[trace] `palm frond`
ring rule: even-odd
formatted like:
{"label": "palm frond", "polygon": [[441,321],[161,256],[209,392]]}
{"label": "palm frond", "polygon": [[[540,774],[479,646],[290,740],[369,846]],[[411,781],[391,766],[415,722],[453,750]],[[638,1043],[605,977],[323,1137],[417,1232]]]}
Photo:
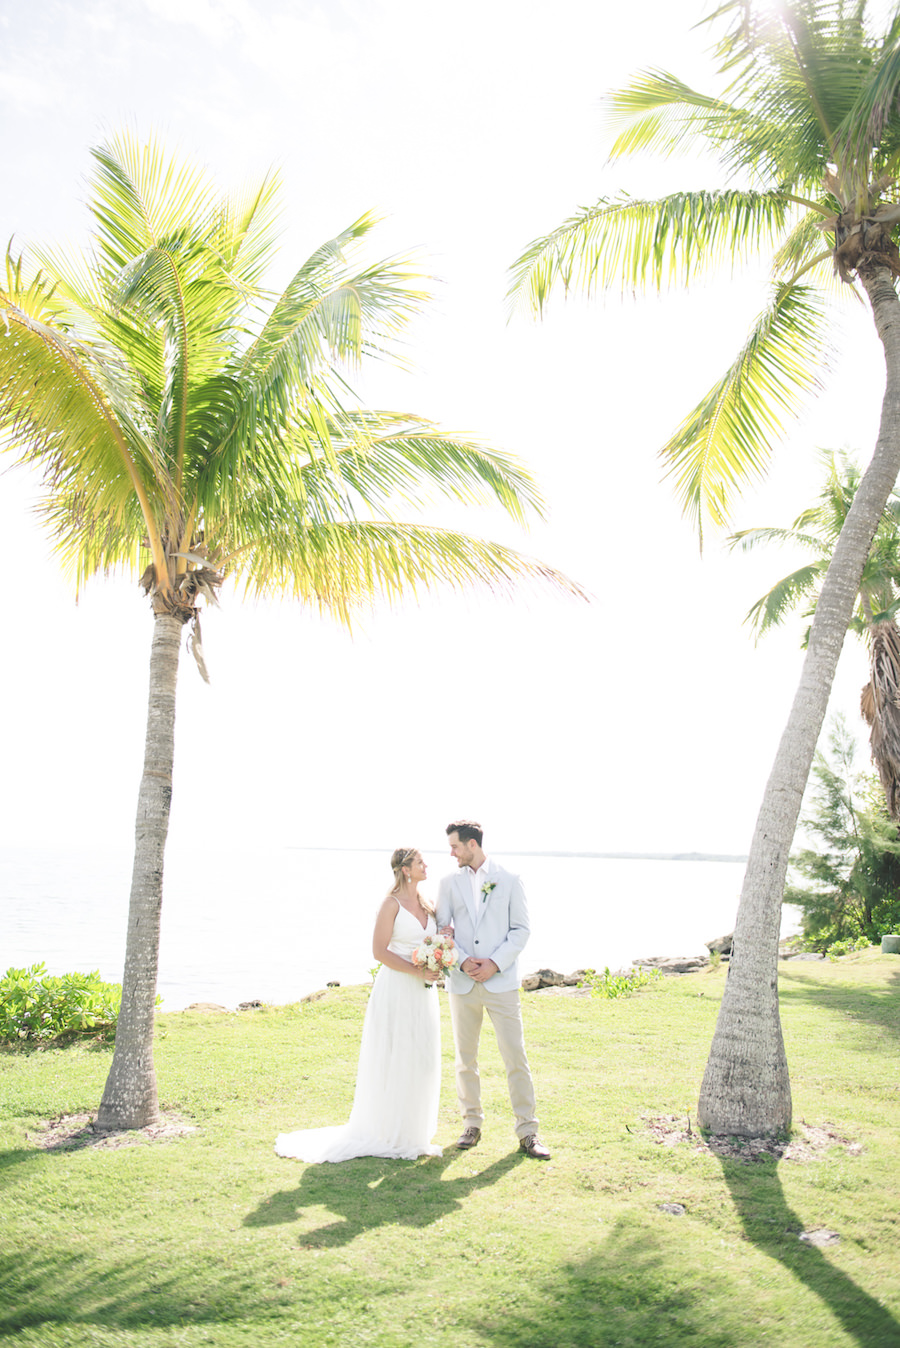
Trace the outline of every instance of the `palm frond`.
{"label": "palm frond", "polygon": [[[110,280],[93,265],[90,254],[38,246],[32,251],[44,277],[52,283],[57,324],[97,350],[105,347],[128,365],[143,390],[144,400],[148,408],[158,408],[163,395],[166,375],[166,334],[122,307],[121,303],[110,304]],[[151,423],[155,415],[151,411],[148,415]]]}
{"label": "palm frond", "polygon": [[378,599],[393,605],[402,598],[445,589],[465,591],[475,586],[486,586],[494,593],[511,595],[523,580],[578,598],[588,598],[578,585],[554,569],[506,547],[452,531],[394,522],[348,522],[314,526],[285,516],[281,534],[270,520],[264,533],[224,563],[253,594],[287,593],[296,599],[336,615],[349,626],[356,611]]}
{"label": "palm frond", "polygon": [[468,505],[501,506],[519,525],[526,526],[530,515],[543,516],[544,504],[533,478],[514,457],[476,442],[461,439],[420,418],[388,412],[352,412],[340,421],[328,421],[329,453],[325,454],[315,425],[301,417],[274,439],[262,434],[240,455],[231,460],[224,474],[220,457],[212,455],[194,490],[198,513],[214,533],[220,528],[236,545],[256,532],[259,519],[276,520],[289,502],[294,516],[316,526],[335,519],[360,520],[384,515],[390,517],[412,504],[418,511],[439,497],[460,501]]}
{"label": "palm frond", "polygon": [[365,354],[377,354],[386,350],[411,317],[419,312],[427,296],[416,284],[421,280],[406,259],[393,258],[357,271],[351,266],[356,245],[373,227],[376,219],[368,213],[314,252],[298,270],[273,306],[258,336],[243,357],[241,375],[258,383],[284,360],[304,378],[323,366],[327,357],[355,364]]}
{"label": "palm frond", "polygon": [[882,621],[875,626],[872,633],[870,660],[870,694],[872,715],[866,717],[872,726],[870,742],[872,752],[884,789],[889,811],[893,819],[900,820],[900,630],[894,621]]}
{"label": "palm frond", "polygon": [[900,596],[894,598],[882,608],[872,612],[872,624],[895,621],[900,610]]}
{"label": "palm frond", "polygon": [[132,347],[145,344],[140,340],[146,332],[154,356],[162,339],[164,381],[158,399],[166,414],[159,427],[171,463],[176,490],[182,489],[188,445],[199,448],[209,440],[198,432],[197,413],[202,427],[206,427],[210,388],[223,388],[229,381],[225,373],[233,358],[235,312],[243,308],[240,292],[236,293],[221,269],[219,259],[203,240],[173,239],[148,250],[124,269],[110,296],[114,315],[127,311],[132,321]]}
{"label": "palm frond", "polygon": [[233,284],[247,296],[258,293],[266,267],[273,261],[278,242],[277,225],[281,215],[281,175],[272,169],[258,184],[251,184],[219,202],[216,214],[216,224],[209,243],[220,251],[223,270]]}
{"label": "palm frond", "polygon": [[[372,509],[384,509],[392,500],[420,506],[440,496],[469,504],[500,505],[519,525],[526,526],[530,513],[543,517],[544,504],[532,476],[510,455],[444,431],[424,419],[387,412],[351,413],[332,427],[331,438],[342,483]],[[314,473],[320,476],[331,469],[322,456],[303,473],[307,487]]]}
{"label": "palm frond", "polygon": [[830,550],[824,541],[818,536],[801,532],[795,527],[789,529],[781,528],[753,528],[739,531],[729,536],[725,543],[731,551],[738,548],[747,553],[760,545],[775,542],[804,547],[823,556],[828,555]]}
{"label": "palm frond", "polygon": [[165,151],[160,142],[152,136],[140,143],[136,136],[123,134],[94,149],[95,169],[90,181],[91,191],[89,204],[97,224],[97,244],[99,257],[114,275],[163,240],[184,230],[188,222],[201,222],[201,232],[205,234],[213,224],[217,193],[206,172],[201,167],[180,161]]}
{"label": "palm frond", "polygon": [[[108,359],[96,360],[94,353],[71,340],[65,332],[20,310],[5,293],[0,301],[3,329],[0,333],[0,427],[4,435],[4,447],[22,461],[37,465],[56,503],[57,524],[66,516],[76,529],[89,517],[105,521],[103,528],[113,537],[128,522],[149,534],[156,559],[162,559],[155,499],[153,454],[128,414],[127,399],[117,396],[128,382],[127,372]],[[69,557],[69,563],[82,579],[87,571]],[[35,291],[31,291],[31,308],[37,307]],[[68,555],[72,546],[64,542],[61,550]]]}
{"label": "palm frond", "polygon": [[886,161],[896,157],[898,145],[898,112],[900,108],[900,14],[895,14],[888,30],[875,52],[872,73],[860,91],[856,102],[843,121],[840,130],[846,152],[854,156],[864,155],[869,147],[877,147],[880,158]]}
{"label": "palm frond", "polygon": [[824,0],[796,0],[775,6],[750,5],[744,0],[731,0],[718,8],[710,19],[733,18],[732,26],[716,49],[724,69],[733,75],[728,97],[754,109],[762,119],[781,124],[784,136],[772,168],[781,181],[812,185],[822,178],[830,164],[836,170],[844,205],[849,205],[867,185],[869,152],[877,147],[866,121],[873,108],[867,91],[882,59],[881,42],[866,24],[866,3],[829,3]]}
{"label": "palm frond", "polygon": [[[106,334],[125,341],[132,362],[147,379],[147,390],[157,409],[156,441],[171,462],[174,493],[181,494],[188,446],[197,442],[193,408],[199,404],[201,426],[208,426],[209,388],[220,379],[234,352],[236,318],[246,306],[256,270],[266,256],[276,182],[267,180],[244,203],[220,203],[203,170],[165,155],[153,139],[140,146],[134,137],[124,136],[96,150],[94,211],[99,225],[97,244],[103,263],[104,294],[94,305]],[[240,253],[247,243],[249,274],[241,274]],[[195,387],[204,390],[196,401],[191,394]]]}
{"label": "palm frond", "polygon": [[737,136],[744,140],[754,137],[762,148],[776,137],[776,130],[752,112],[738,107],[722,99],[700,93],[667,71],[651,69],[639,73],[629,85],[608,95],[604,101],[607,127],[615,135],[610,152],[610,161],[637,153],[666,154],[681,153],[687,139],[698,137],[728,163],[730,158],[729,147]]}
{"label": "palm frond", "polygon": [[392,259],[354,273],[346,264],[348,249],[367,234],[375,222],[368,214],[316,251],[299,270],[273,306],[258,335],[244,353],[236,358],[232,374],[247,393],[215,451],[224,471],[243,445],[270,434],[279,434],[286,424],[294,426],[299,439],[304,434],[300,421],[309,423],[314,433],[304,446],[307,454],[323,453],[336,466],[330,430],[337,419],[347,424],[346,404],[352,395],[338,365],[357,365],[365,357],[391,355],[399,333],[424,304],[427,295],[415,284],[419,279],[403,259]]}
{"label": "palm frond", "polygon": [[859,5],[829,5],[817,0],[812,5],[802,1],[781,9],[781,34],[770,46],[773,61],[777,63],[783,86],[796,91],[796,103],[818,122],[820,140],[834,153],[837,144],[835,133],[858,98],[859,90],[868,80],[866,35],[861,21],[862,9]]}
{"label": "palm frond", "polygon": [[[728,545],[748,550],[758,545],[773,542],[802,546],[818,554],[819,560],[815,563],[820,579],[829,564],[860,483],[861,473],[858,464],[845,453],[822,452],[820,456],[824,472],[824,481],[815,505],[801,512],[790,529],[772,528],[745,530],[731,536]],[[861,636],[885,616],[892,617],[900,585],[900,512],[896,508],[900,503],[894,490],[880,520],[863,568],[858,591],[858,606],[849,628]],[[756,629],[757,639],[805,599],[812,599],[804,616],[809,617],[816,610],[818,582],[808,567],[778,582],[751,610],[747,617]]]}
{"label": "palm frond", "polygon": [[766,594],[751,607],[744,620],[753,630],[757,641],[774,627],[780,625],[787,614],[795,608],[801,599],[814,595],[824,576],[828,563],[827,558],[818,562],[810,563],[778,581]]}
{"label": "palm frond", "polygon": [[626,88],[607,95],[608,123],[617,133],[611,153],[612,159],[643,152],[670,154],[680,152],[687,141],[710,149],[728,173],[745,179],[748,172],[757,180],[793,185],[793,192],[818,195],[826,161],[835,157],[835,130],[849,112],[867,75],[856,46],[848,52],[842,44],[809,40],[809,28],[801,25],[794,31],[769,25],[770,78],[761,80],[758,48],[742,60],[746,68],[729,87],[728,100],[699,93],[668,72],[653,70],[640,73]]}
{"label": "palm frond", "polygon": [[817,370],[822,360],[822,297],[806,286],[779,285],[771,303],[758,320],[731,368],[686,419],[661,452],[685,512],[695,521],[702,545],[705,524],[725,525],[734,494],[746,480],[765,474],[772,451],[772,441],[783,434],[783,418],[795,415],[803,395],[818,386]]}
{"label": "palm frond", "polygon": [[778,280],[795,281],[799,272],[819,263],[830,273],[834,272],[831,250],[822,251],[821,217],[812,212],[806,212],[789,232],[774,253],[772,267],[773,276]]}
{"label": "palm frond", "polygon": [[123,504],[111,510],[107,491],[97,490],[93,482],[64,477],[54,480],[52,493],[48,492],[42,499],[36,512],[47,529],[64,573],[72,582],[78,595],[89,579],[98,575],[141,576],[149,562],[153,563],[156,575],[162,577],[159,587],[163,593],[169,589],[170,576],[159,529],[147,530],[145,517],[135,493]]}
{"label": "palm frond", "polygon": [[704,269],[750,256],[766,241],[778,242],[796,205],[781,192],[725,191],[676,193],[653,202],[626,198],[613,201],[602,199],[592,207],[582,209],[551,234],[535,241],[512,266],[507,298],[512,309],[524,307],[537,314],[542,313],[554,288],[577,289],[588,296],[617,286],[624,290],[661,289],[665,283],[687,284]]}

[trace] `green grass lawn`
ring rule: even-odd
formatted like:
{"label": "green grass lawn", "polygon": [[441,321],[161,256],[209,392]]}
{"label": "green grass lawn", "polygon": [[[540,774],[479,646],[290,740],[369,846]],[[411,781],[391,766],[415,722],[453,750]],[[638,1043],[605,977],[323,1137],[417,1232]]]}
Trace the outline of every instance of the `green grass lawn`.
{"label": "green grass lawn", "polygon": [[[537,1087],[542,1136],[554,1153],[549,1164],[519,1154],[494,1041],[486,1030],[481,1060],[488,1120],[480,1147],[465,1154],[452,1148],[458,1132],[449,1026],[443,997],[445,1069],[440,1131],[445,1156],[406,1163],[367,1159],[315,1167],[275,1158],[272,1141],[278,1131],[344,1121],[349,1110],[366,988],[341,988],[305,1005],[232,1014],[186,1013],[159,1016],[156,1057],[161,1102],[197,1129],[186,1136],[131,1145],[41,1147],[48,1120],[96,1110],[112,1049],[96,1044],[0,1053],[3,1189],[0,1253],[0,1337],[24,1348],[194,1348],[198,1345],[457,1345],[461,1348],[766,1347],[900,1346],[900,959],[872,950],[836,962],[782,964],[782,1012],[794,1092],[795,1146],[782,1159],[717,1155],[688,1133],[724,981],[724,969],[664,981],[623,1000],[524,996],[526,1035]],[[840,1238],[823,1248],[800,1239],[799,1234],[825,1230]]]}

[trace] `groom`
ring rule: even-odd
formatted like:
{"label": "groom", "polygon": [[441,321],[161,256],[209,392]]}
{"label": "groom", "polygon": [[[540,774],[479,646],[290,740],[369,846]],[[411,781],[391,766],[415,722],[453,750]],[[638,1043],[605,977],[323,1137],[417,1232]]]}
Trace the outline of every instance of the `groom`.
{"label": "groom", "polygon": [[483,1120],[477,1055],[484,1010],[490,1016],[506,1071],[520,1149],[535,1159],[550,1160],[549,1150],[539,1141],[533,1084],[525,1050],[519,993],[517,958],[529,938],[527,905],[521,880],[496,864],[482,849],[483,832],[480,825],[468,819],[449,824],[446,831],[459,871],[441,880],[436,913],[437,926],[453,925],[460,966],[449,971],[450,1006],[456,1051],[456,1082],[465,1128],[456,1146],[464,1150],[475,1146],[480,1139]]}

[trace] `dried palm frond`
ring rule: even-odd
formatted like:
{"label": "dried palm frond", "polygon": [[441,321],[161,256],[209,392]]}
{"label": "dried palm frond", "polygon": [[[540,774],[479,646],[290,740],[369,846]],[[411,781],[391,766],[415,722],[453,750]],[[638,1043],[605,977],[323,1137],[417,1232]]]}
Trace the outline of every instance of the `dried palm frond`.
{"label": "dried palm frond", "polygon": [[199,618],[199,613],[195,610],[190,637],[188,644],[202,678],[208,685],[210,681],[202,647],[202,637]]}
{"label": "dried palm frond", "polygon": [[181,574],[175,581],[182,600],[193,606],[198,598],[202,598],[210,605],[218,605],[217,589],[224,583],[224,576],[208,566],[200,566]]}
{"label": "dried palm frond", "polygon": [[900,630],[894,620],[877,622],[871,630],[870,681],[861,693],[861,713],[871,727],[870,742],[872,758],[878,770],[884,791],[888,810],[893,819],[900,821]]}

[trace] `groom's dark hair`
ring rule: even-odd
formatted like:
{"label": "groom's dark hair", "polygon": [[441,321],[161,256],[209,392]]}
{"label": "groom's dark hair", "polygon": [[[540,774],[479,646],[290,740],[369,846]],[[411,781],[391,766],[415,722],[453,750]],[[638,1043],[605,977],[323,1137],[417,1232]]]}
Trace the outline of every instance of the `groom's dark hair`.
{"label": "groom's dark hair", "polygon": [[481,825],[473,820],[459,820],[448,825],[446,829],[447,836],[456,831],[460,841],[475,841],[480,848],[482,846],[483,832]]}

